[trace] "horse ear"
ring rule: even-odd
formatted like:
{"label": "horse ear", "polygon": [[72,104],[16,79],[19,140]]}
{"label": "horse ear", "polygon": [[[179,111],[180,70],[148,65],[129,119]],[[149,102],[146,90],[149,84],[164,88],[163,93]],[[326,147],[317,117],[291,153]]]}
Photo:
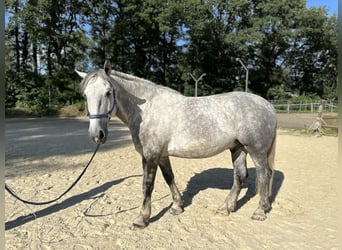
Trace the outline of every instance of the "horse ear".
{"label": "horse ear", "polygon": [[82,72],[78,71],[75,69],[75,72],[83,79],[86,77],[87,73]]}
{"label": "horse ear", "polygon": [[107,75],[110,75],[112,66],[109,60],[106,60],[104,64],[104,69]]}

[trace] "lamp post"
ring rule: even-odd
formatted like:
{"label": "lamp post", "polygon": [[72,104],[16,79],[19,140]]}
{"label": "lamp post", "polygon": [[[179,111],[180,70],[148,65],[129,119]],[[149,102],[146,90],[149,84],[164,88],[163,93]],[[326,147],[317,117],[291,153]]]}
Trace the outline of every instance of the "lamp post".
{"label": "lamp post", "polygon": [[244,63],[242,62],[240,58],[236,58],[236,61],[240,62],[241,66],[242,65],[246,72],[245,88],[245,92],[249,91],[248,90],[248,70]]}
{"label": "lamp post", "polygon": [[189,73],[191,77],[192,77],[195,82],[195,97],[197,97],[197,90],[199,81],[203,80],[201,79],[207,74],[203,73],[197,80],[191,73]]}

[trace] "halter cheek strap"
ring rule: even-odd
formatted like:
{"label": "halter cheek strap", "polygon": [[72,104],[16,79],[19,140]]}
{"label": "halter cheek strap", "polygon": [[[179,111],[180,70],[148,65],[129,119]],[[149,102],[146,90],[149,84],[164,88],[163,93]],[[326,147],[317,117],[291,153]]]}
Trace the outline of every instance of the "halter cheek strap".
{"label": "halter cheek strap", "polygon": [[[89,119],[99,119],[106,118],[110,119],[111,118],[111,114],[115,107],[116,103],[116,101],[114,97],[113,104],[111,109],[108,113],[96,114],[90,114],[88,115]],[[113,94],[115,98],[115,91]]]}

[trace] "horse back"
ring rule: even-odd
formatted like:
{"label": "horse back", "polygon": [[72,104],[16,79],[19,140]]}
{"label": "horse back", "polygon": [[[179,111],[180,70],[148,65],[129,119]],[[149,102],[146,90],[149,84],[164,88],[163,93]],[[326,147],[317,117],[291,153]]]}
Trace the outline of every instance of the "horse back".
{"label": "horse back", "polygon": [[262,98],[258,96],[241,92],[233,92],[229,93],[204,97],[183,97],[178,96],[174,98],[155,98],[154,103],[148,104],[144,112],[143,123],[140,129],[141,134],[140,137],[144,143],[151,144],[155,148],[162,148],[163,154],[188,158],[200,158],[212,156],[233,147],[238,143],[246,145],[256,144],[260,147],[267,147],[268,141],[266,138],[273,133],[276,125],[275,113],[272,105]]}

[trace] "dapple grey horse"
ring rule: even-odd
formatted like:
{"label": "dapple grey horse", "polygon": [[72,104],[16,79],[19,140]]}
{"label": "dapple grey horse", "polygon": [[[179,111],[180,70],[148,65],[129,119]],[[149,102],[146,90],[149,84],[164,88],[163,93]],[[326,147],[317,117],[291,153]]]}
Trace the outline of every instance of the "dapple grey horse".
{"label": "dapple grey horse", "polygon": [[168,156],[187,158],[201,158],[213,156],[229,149],[231,153],[234,171],[234,182],[231,190],[218,212],[228,215],[235,210],[239,193],[248,175],[245,156],[249,153],[256,167],[256,174],[257,190],[260,195],[259,206],[253,214],[251,219],[260,220],[266,220],[266,214],[271,208],[269,198],[271,194],[276,138],[276,114],[272,105],[264,99],[256,95],[242,92],[234,92],[203,97],[186,97],[174,90],[134,76],[111,70],[111,63],[106,61],[103,69],[97,70],[89,74],[76,71],[83,79],[81,83],[83,93],[86,97],[90,120],[89,135],[96,144],[105,144],[108,134],[108,121],[111,115],[115,115],[128,126],[135,147],[142,157],[143,173],[143,203],[139,216],[133,221],[134,227],[146,227],[151,215],[151,194],[154,187],[156,172],[159,166],[172,194],[173,201],[170,211],[173,215],[183,213],[183,203],[181,195],[175,183],[174,176]]}

